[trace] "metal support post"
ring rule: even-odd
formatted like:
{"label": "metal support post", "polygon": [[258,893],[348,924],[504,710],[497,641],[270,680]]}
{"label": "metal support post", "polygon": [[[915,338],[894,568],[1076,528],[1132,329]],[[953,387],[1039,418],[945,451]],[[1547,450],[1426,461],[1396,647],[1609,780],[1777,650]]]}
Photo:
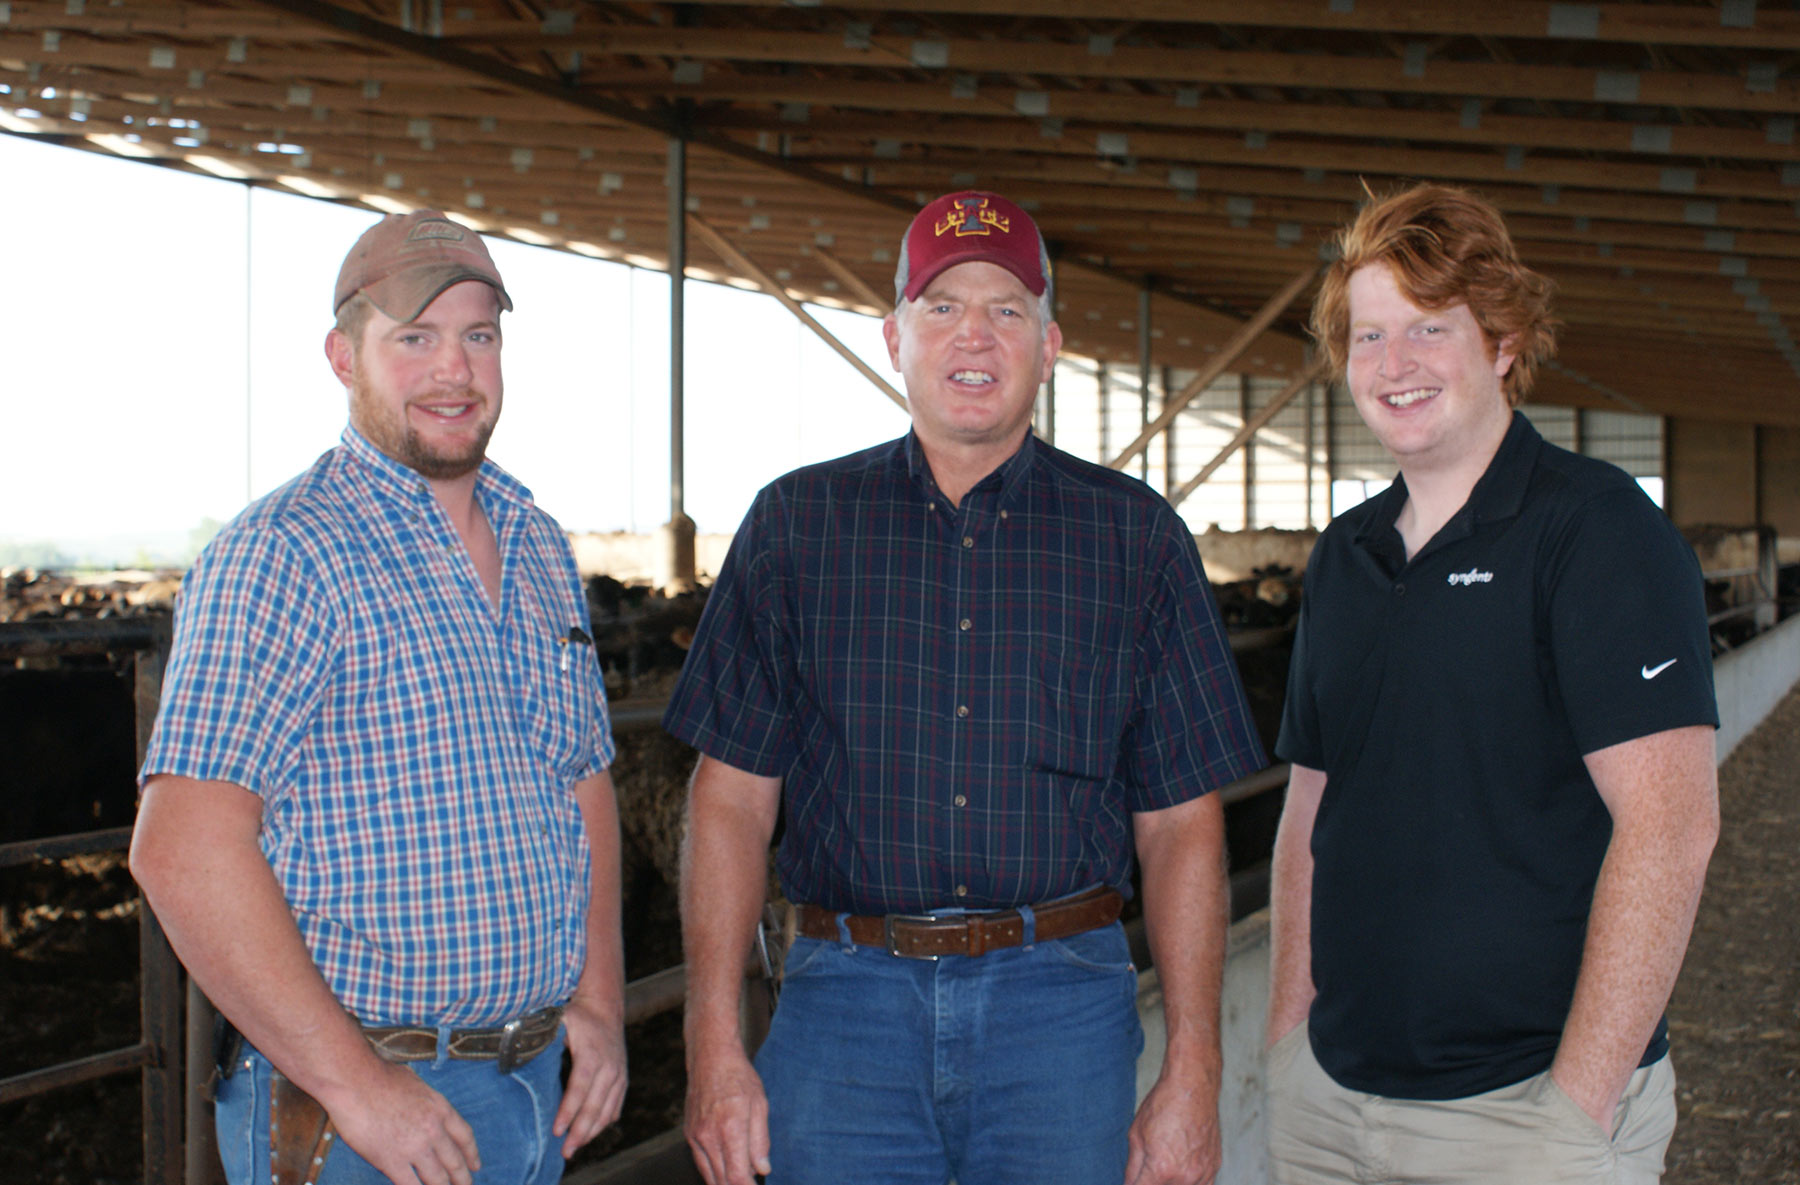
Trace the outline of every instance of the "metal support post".
{"label": "metal support post", "polygon": [[[1170,419],[1163,434],[1165,463],[1163,488],[1165,498],[1175,490],[1177,479],[1178,444],[1177,429],[1179,421],[1177,417]],[[1161,387],[1165,400],[1172,387],[1172,372],[1170,367],[1166,365],[1160,368]]]}
{"label": "metal support post", "polygon": [[[1242,480],[1242,530],[1249,531],[1253,529],[1254,503],[1253,486],[1254,482],[1253,459],[1254,433],[1245,437],[1242,446],[1243,455]],[[1250,425],[1253,388],[1253,382],[1250,374],[1239,372],[1239,398],[1240,426]]]}
{"label": "metal support post", "polygon": [[[1150,436],[1151,412],[1151,292],[1150,281],[1147,277],[1139,292],[1138,338],[1139,380],[1141,407],[1140,427],[1145,437]],[[1140,462],[1140,476],[1148,484],[1150,473],[1150,461],[1147,447],[1142,450]]]}
{"label": "metal support post", "polygon": [[1304,525],[1310,530],[1315,524],[1314,466],[1317,399],[1317,385],[1309,382],[1306,387],[1305,420],[1303,440],[1304,456],[1304,494],[1305,500]]}
{"label": "metal support post", "polygon": [[1324,376],[1321,394],[1321,401],[1323,406],[1324,460],[1326,487],[1326,521],[1328,524],[1335,515],[1336,448],[1337,435],[1335,423],[1335,401],[1333,397],[1335,383],[1331,375]]}
{"label": "metal support post", "polygon": [[670,283],[670,425],[671,431],[670,518],[660,533],[656,584],[669,591],[685,591],[695,584],[694,523],[685,513],[685,467],[684,452],[685,390],[684,385],[685,323],[684,290],[687,255],[686,229],[687,177],[685,141],[678,135],[668,140],[668,259]]}
{"label": "metal support post", "polygon": [[1103,461],[1110,451],[1110,401],[1108,365],[1104,360],[1096,364],[1096,384],[1098,423],[1098,436],[1097,457]]}
{"label": "metal support post", "polygon": [[[1040,393],[1037,418],[1039,434],[1046,443],[1054,445],[1056,437],[1056,374],[1053,360],[1050,374]],[[1058,313],[1055,286],[1052,281],[1047,289],[1045,332],[1050,324],[1056,322]]]}

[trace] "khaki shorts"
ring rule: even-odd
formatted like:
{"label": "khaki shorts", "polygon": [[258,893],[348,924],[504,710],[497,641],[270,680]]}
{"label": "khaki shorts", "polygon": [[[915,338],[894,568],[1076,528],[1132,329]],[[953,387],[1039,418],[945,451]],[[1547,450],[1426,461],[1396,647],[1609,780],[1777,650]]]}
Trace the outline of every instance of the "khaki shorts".
{"label": "khaki shorts", "polygon": [[1675,1126],[1674,1073],[1667,1057],[1635,1071],[1626,1086],[1610,1137],[1545,1073],[1487,1093],[1451,1100],[1392,1099],[1344,1089],[1324,1072],[1313,1055],[1303,1022],[1268,1051],[1267,1070],[1271,1180],[1278,1185],[1321,1185],[1342,1183],[1444,1185],[1654,1185],[1661,1177],[1665,1152]]}

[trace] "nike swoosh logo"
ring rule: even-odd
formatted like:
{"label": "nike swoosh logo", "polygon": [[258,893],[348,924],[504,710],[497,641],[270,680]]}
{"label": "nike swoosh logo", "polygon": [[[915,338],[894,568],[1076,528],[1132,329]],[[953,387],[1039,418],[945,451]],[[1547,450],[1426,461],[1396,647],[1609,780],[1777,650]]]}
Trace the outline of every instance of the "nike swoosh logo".
{"label": "nike swoosh logo", "polygon": [[1652,680],[1665,670],[1676,663],[1679,659],[1670,659],[1653,668],[1648,666],[1641,667],[1641,673],[1643,680]]}

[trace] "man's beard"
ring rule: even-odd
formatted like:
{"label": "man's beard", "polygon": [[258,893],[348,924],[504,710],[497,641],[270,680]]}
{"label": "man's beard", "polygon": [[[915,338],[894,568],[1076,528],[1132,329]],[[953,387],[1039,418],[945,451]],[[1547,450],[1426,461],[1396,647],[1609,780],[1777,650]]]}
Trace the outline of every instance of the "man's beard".
{"label": "man's beard", "polygon": [[[485,451],[496,423],[492,418],[481,424],[478,434],[466,447],[450,453],[438,451],[426,443],[418,431],[406,422],[403,408],[397,420],[392,417],[387,406],[370,395],[359,376],[352,390],[352,422],[379,450],[430,480],[454,480],[478,469],[485,457]],[[477,399],[484,410],[493,403],[485,394],[473,388],[464,388],[452,394]]]}

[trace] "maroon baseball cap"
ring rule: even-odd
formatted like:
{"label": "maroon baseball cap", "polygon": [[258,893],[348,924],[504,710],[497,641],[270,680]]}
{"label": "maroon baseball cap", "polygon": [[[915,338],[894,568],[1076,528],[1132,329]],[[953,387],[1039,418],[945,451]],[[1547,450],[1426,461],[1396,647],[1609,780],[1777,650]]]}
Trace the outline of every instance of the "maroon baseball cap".
{"label": "maroon baseball cap", "polygon": [[1044,294],[1051,274],[1048,254],[1035,222],[1020,206],[996,194],[978,191],[962,191],[941,196],[925,206],[913,220],[904,238],[896,274],[896,300],[915,300],[933,279],[949,268],[966,262],[985,261],[1004,267],[1020,279],[1035,297]]}
{"label": "maroon baseball cap", "polygon": [[402,215],[390,214],[363,233],[344,260],[336,283],[333,308],[334,314],[360,290],[383,313],[401,323],[414,321],[438,296],[455,284],[469,279],[484,282],[495,290],[502,308],[509,311],[514,307],[481,236],[435,210],[421,210]]}

